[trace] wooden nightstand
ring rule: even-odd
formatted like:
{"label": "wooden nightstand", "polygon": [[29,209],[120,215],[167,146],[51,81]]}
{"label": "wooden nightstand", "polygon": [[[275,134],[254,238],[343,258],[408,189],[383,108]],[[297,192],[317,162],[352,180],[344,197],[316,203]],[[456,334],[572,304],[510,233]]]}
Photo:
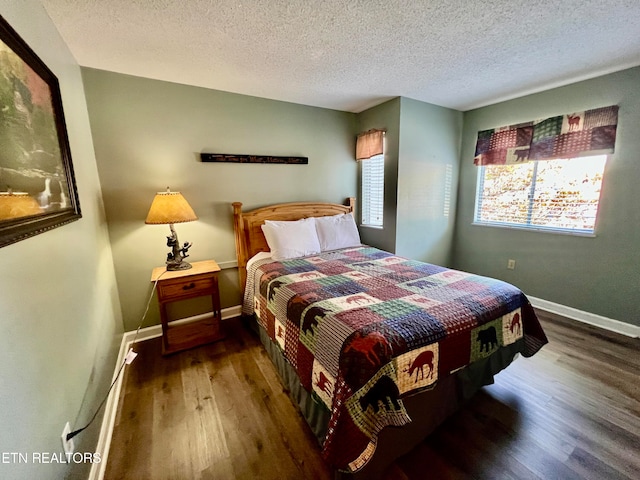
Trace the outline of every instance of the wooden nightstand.
{"label": "wooden nightstand", "polygon": [[[212,260],[197,262],[192,262],[192,269],[177,271],[166,271],[166,267],[158,267],[153,270],[150,282],[154,282],[159,278],[157,285],[157,290],[163,337],[162,348],[162,354],[166,355],[218,340],[223,338],[224,334],[221,329],[221,312],[218,283],[218,273],[221,269],[216,262]],[[174,302],[202,296],[210,296],[212,304],[212,313],[210,317],[190,322],[185,322],[179,319],[170,322],[167,312],[167,304]]]}

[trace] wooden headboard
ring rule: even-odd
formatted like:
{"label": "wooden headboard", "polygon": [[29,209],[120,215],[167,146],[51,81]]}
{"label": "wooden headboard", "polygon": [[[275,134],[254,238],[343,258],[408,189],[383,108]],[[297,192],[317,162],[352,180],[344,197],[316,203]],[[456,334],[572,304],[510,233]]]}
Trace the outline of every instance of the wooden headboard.
{"label": "wooden headboard", "polygon": [[244,292],[246,280],[246,265],[248,260],[260,251],[270,251],[261,228],[266,220],[293,221],[304,218],[328,216],[343,213],[355,213],[355,198],[349,197],[345,205],[330,203],[307,202],[287,203],[267,206],[247,212],[242,212],[242,202],[233,202],[234,225],[236,249],[241,291]]}

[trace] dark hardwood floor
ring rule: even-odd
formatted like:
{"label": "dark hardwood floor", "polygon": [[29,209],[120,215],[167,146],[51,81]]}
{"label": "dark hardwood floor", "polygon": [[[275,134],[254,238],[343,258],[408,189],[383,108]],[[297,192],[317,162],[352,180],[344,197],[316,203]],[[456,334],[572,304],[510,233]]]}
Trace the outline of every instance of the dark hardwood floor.
{"label": "dark hardwood floor", "polygon": [[[396,461],[384,474],[384,479],[640,479],[640,339],[632,339],[539,311],[550,343],[531,359],[519,358],[496,378],[496,384],[484,388],[463,409],[449,419],[415,449]],[[160,356],[160,338],[138,343],[136,360],[126,371],[104,479],[330,479],[333,475],[322,462],[315,438],[291,403],[259,341],[243,327],[239,319],[225,322],[226,340],[166,357]]]}

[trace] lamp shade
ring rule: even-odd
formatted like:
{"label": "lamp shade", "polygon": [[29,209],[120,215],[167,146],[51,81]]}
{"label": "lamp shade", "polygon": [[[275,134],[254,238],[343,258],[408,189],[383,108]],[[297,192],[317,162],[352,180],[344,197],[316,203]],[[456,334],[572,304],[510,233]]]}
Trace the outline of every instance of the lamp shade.
{"label": "lamp shade", "polygon": [[188,222],[197,220],[198,218],[190,205],[180,192],[174,192],[169,191],[165,192],[158,192],[155,196],[145,221],[146,224],[168,224]]}
{"label": "lamp shade", "polygon": [[28,194],[23,192],[0,192],[0,220],[7,220],[44,213],[42,209],[36,200]]}

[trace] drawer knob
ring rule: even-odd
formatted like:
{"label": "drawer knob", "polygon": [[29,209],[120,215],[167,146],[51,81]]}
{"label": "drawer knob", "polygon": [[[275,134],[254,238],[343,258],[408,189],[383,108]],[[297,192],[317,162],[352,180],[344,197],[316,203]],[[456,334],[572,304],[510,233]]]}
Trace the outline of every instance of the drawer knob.
{"label": "drawer knob", "polygon": [[187,284],[189,285],[185,285],[181,288],[184,290],[190,290],[196,287],[195,283],[191,282],[193,283]]}

